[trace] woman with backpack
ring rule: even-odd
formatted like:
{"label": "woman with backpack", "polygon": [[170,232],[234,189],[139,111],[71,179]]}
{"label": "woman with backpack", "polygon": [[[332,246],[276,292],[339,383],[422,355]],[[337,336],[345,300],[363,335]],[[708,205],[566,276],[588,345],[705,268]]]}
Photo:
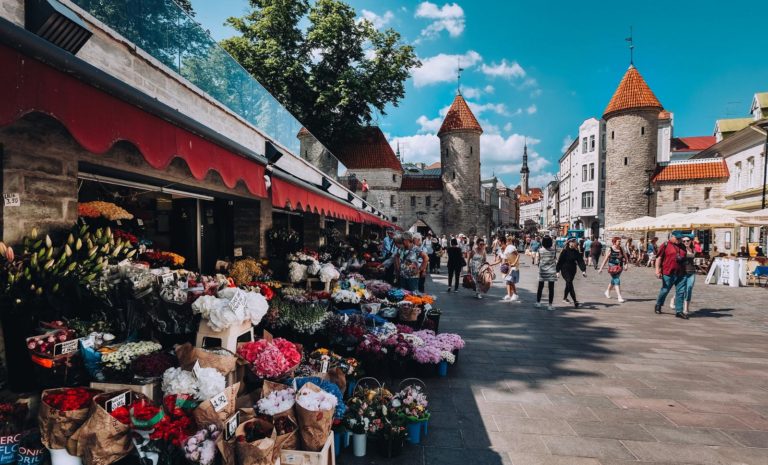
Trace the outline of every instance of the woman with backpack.
{"label": "woman with backpack", "polygon": [[506,286],[507,292],[503,300],[508,301],[519,301],[519,297],[516,292],[516,285],[519,281],[519,267],[520,255],[517,249],[518,239],[506,238],[502,236],[499,240],[501,253],[500,251],[499,257],[502,262],[500,271],[504,276],[504,281]]}
{"label": "woman with backpack", "polygon": [[620,288],[621,280],[620,278],[623,271],[628,268],[628,258],[621,245],[621,238],[617,236],[612,238],[612,244],[604,258],[598,273],[602,273],[603,268],[608,264],[608,272],[611,276],[611,280],[605,293],[606,298],[610,299],[610,293],[611,289],[615,288],[619,304],[625,302],[621,295]]}
{"label": "woman with backpack", "polygon": [[547,309],[553,312],[554,288],[555,282],[557,278],[556,252],[554,248],[554,242],[551,236],[547,235],[541,240],[541,246],[538,250],[539,266],[539,279],[537,291],[537,298],[536,307],[541,307],[541,298],[543,293],[544,283],[548,283],[548,298],[549,304]]}
{"label": "woman with backpack", "polygon": [[565,288],[563,301],[569,304],[568,295],[572,296],[574,308],[579,308],[579,303],[577,300],[573,283],[576,275],[577,267],[582,270],[582,275],[586,278],[586,265],[581,252],[577,247],[575,239],[571,239],[566,243],[566,247],[561,253],[557,262],[556,270],[562,276],[565,281]]}

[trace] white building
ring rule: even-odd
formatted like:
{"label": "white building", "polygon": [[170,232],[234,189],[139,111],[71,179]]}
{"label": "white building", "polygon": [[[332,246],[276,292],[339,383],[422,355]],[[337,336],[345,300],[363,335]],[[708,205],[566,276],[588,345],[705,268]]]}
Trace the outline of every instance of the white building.
{"label": "white building", "polygon": [[571,224],[571,202],[570,198],[571,188],[571,161],[573,154],[580,140],[576,139],[570,145],[560,159],[560,163],[558,177],[559,185],[558,192],[559,200],[558,217],[560,234],[565,235]]}
{"label": "white building", "polygon": [[594,118],[589,118],[580,125],[579,130],[578,144],[570,155],[570,214],[569,223],[573,229],[582,229],[591,230],[591,235],[599,236],[604,225],[604,199],[604,176],[600,175],[604,173],[605,153],[605,122]]}
{"label": "white building", "polygon": [[520,224],[525,230],[534,229],[538,230],[542,229],[543,225],[544,204],[543,195],[535,199],[532,199],[520,204]]}

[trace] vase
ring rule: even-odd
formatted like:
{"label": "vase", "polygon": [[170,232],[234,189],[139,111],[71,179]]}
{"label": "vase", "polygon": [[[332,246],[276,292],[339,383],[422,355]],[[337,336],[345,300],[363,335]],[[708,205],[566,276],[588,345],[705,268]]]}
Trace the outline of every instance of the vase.
{"label": "vase", "polygon": [[404,439],[401,437],[391,438],[393,437],[380,437],[377,442],[377,446],[378,452],[382,457],[387,458],[392,458],[400,456],[403,448],[404,443]]}
{"label": "vase", "polygon": [[354,393],[354,391],[357,385],[357,381],[353,378],[348,378],[347,381],[347,397],[352,397]]}
{"label": "vase", "polygon": [[421,432],[423,427],[421,421],[410,421],[407,423],[408,441],[413,444],[419,444],[421,439]]}
{"label": "vase", "polygon": [[51,462],[52,465],[82,465],[82,461],[80,457],[74,456],[69,454],[66,449],[49,449]]}
{"label": "vase", "polygon": [[353,456],[358,457],[364,457],[366,454],[367,436],[364,432],[363,434],[353,433],[352,436]]}
{"label": "vase", "polygon": [[446,377],[448,374],[448,362],[444,360],[442,360],[438,365],[438,375],[441,377]]}

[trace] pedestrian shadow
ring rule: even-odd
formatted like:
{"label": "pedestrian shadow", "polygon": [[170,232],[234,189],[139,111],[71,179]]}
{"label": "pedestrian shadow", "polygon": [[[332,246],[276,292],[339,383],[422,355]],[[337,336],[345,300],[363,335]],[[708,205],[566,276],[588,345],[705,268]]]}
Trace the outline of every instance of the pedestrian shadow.
{"label": "pedestrian shadow", "polygon": [[625,300],[628,302],[651,302],[656,300],[657,299],[649,298],[626,298]]}
{"label": "pedestrian shadow", "polygon": [[713,309],[707,308],[705,309],[700,309],[696,311],[689,314],[689,318],[698,318],[702,317],[717,318],[732,318],[734,315],[725,312],[730,312],[735,310],[731,308],[725,309]]}
{"label": "pedestrian shadow", "polygon": [[580,302],[580,306],[578,310],[585,309],[595,310],[601,308],[609,308],[618,307],[621,305],[617,303],[603,302],[591,302]]}

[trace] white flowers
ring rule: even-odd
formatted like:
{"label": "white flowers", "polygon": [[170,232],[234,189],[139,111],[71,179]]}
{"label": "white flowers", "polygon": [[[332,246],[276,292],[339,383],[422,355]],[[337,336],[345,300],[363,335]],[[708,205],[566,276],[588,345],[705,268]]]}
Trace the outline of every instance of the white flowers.
{"label": "white flowers", "polygon": [[451,364],[455,363],[455,356],[452,352],[446,351],[441,351],[440,354],[442,359],[446,361],[447,363]]}
{"label": "white flowers", "polygon": [[197,371],[197,377],[193,372],[184,370],[180,368],[170,368],[163,374],[162,389],[165,395],[192,395],[199,401],[204,401],[210,399],[224,390],[226,386],[226,382],[223,375],[213,368],[202,368]]}
{"label": "white flowers", "polygon": [[295,403],[295,389],[289,388],[272,392],[267,396],[257,401],[257,409],[261,414],[273,416],[287,411],[293,407]]}
{"label": "white flowers", "polygon": [[[201,314],[207,320],[207,325],[217,333],[236,324],[240,324],[249,319],[253,325],[257,325],[268,311],[269,305],[265,297],[258,292],[248,292],[235,288],[226,288],[219,292],[218,297],[210,296],[203,296],[197,299],[192,305],[193,312]],[[244,305],[237,308],[232,307],[231,303],[237,292],[244,292]]]}
{"label": "white flowers", "polygon": [[307,389],[303,389],[299,393],[296,401],[300,406],[309,411],[326,411],[335,409],[337,404],[337,398],[333,395],[321,390],[317,391]]}
{"label": "white flowers", "polygon": [[162,346],[157,343],[149,341],[140,341],[142,342],[127,343],[120,346],[116,351],[102,354],[102,363],[105,367],[120,371],[127,369],[132,361],[139,356],[152,353],[161,350]]}
{"label": "white flowers", "polygon": [[340,274],[338,270],[334,265],[330,263],[326,263],[320,268],[318,276],[321,282],[327,283],[331,282],[340,278]]}
{"label": "white flowers", "polygon": [[340,303],[349,303],[356,304],[361,301],[361,297],[355,292],[348,290],[339,290],[334,292],[332,296],[335,302]]}
{"label": "white flowers", "polygon": [[307,266],[297,262],[291,262],[289,265],[289,278],[292,283],[297,283],[306,280],[308,276],[308,268]]}

